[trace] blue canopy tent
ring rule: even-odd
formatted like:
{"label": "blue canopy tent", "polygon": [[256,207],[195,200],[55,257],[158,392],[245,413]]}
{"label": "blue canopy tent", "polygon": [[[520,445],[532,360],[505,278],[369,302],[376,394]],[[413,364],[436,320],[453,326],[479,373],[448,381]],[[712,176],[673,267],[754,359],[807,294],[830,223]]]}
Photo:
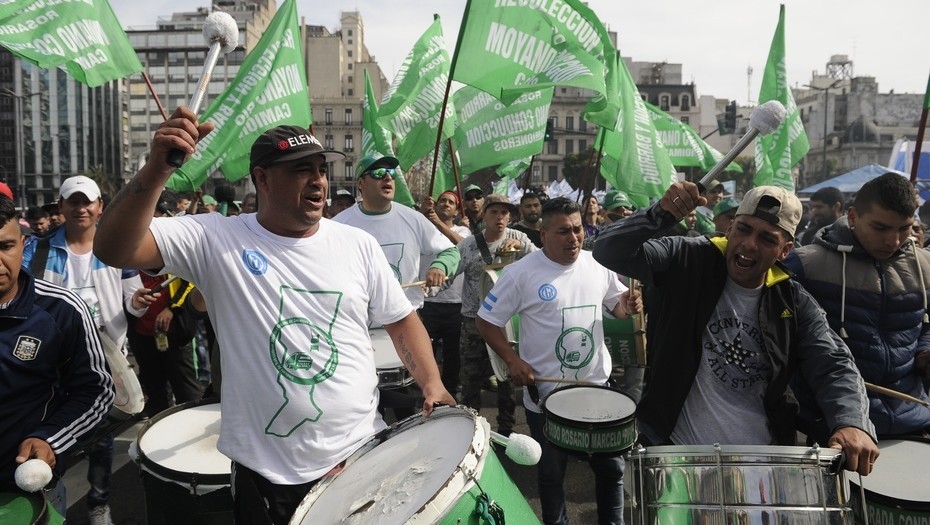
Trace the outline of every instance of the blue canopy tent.
{"label": "blue canopy tent", "polygon": [[870,164],[802,189],[795,191],[800,195],[808,195],[826,187],[835,187],[844,193],[851,194],[856,192],[867,182],[887,172],[893,172],[909,178],[909,175],[903,172],[874,164]]}

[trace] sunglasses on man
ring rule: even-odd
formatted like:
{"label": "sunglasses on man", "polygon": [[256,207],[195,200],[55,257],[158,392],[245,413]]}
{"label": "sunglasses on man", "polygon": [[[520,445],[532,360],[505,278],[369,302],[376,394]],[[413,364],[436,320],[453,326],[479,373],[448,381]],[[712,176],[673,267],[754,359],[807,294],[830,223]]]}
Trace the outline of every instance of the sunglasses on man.
{"label": "sunglasses on man", "polygon": [[384,178],[385,176],[390,175],[392,179],[397,177],[400,172],[399,168],[390,168],[380,167],[367,171],[362,175],[367,175],[374,179],[379,180]]}

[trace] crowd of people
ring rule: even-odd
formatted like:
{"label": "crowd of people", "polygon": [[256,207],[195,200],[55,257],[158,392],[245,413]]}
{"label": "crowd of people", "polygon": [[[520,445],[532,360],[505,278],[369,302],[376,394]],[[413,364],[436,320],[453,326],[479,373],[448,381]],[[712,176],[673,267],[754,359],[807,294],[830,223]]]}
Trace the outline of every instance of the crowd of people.
{"label": "crowd of people", "polygon": [[[249,174],[255,191],[238,199],[230,187],[217,188],[213,195],[162,191],[174,168],[166,161],[170,150],[190,153],[213,126],[180,107],[155,133],[148,163],[108,202],[94,181],[79,175],[63,182],[58,203],[16,212],[9,187],[0,189],[0,336],[11,350],[0,357],[5,374],[3,483],[10,484],[16,464],[38,457],[62,474],[68,452],[79,447],[87,453],[91,524],[111,523],[108,507],[113,441],[104,420],[114,395],[103,346],[131,351],[137,362],[148,416],[207,395],[220,395],[223,424],[217,446],[232,462],[233,515],[237,524],[287,523],[302,498],[324,475],[339,473],[348,457],[386,426],[383,400],[390,395],[378,384],[369,332],[384,329],[414,382],[391,407],[397,419],[421,410],[427,418],[437,405],[464,405],[480,412],[482,389],[496,389],[498,432],[507,437],[514,429],[519,391],[530,433],[544,446],[537,475],[544,524],[567,524],[565,474],[569,455],[546,441],[543,402],[562,380],[617,386],[635,399],[639,442],[644,445],[795,445],[800,431],[810,441],[845,450],[848,470],[868,475],[879,455],[879,438],[927,434],[930,408],[866,388],[873,383],[925,401],[930,370],[930,252],[924,251],[917,202],[908,180],[890,173],[866,183],[850,202],[835,188],[810,196],[808,221],[799,197],[778,187],[756,186],[739,200],[715,180],[704,195],[690,182],[677,182],[655,203],[639,210],[620,189],[581,202],[526,191],[517,203],[473,185],[423,200],[418,210],[394,203],[395,182],[401,174],[398,158],[375,153],[357,162],[357,194],[330,191],[326,166],[345,154],[324,148],[308,129],[284,125],[265,131],[251,147]],[[605,342],[604,316],[623,319],[646,315],[648,367],[618,378]],[[618,455],[589,457],[599,524],[622,524],[624,460]],[[48,496],[62,514],[67,507],[61,482],[54,481]],[[518,315],[518,354],[506,330]],[[497,379],[490,360],[502,361],[507,376]]]}

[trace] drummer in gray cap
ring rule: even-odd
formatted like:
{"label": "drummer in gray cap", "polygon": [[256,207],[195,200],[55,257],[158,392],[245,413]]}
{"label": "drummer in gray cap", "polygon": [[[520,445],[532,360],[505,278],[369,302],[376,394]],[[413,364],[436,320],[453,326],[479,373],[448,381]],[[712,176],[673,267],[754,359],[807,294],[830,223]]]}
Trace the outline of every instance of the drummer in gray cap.
{"label": "drummer in gray cap", "polygon": [[[795,445],[797,428],[811,424],[798,417],[799,410],[819,414],[829,436],[824,444],[846,451],[846,468],[867,475],[879,453],[873,425],[869,420],[865,386],[848,348],[831,329],[821,308],[809,293],[791,278],[782,263],[793,247],[793,236],[803,211],[797,196],[773,185],[754,188],[746,194],[725,237],[657,237],[698,206],[707,203],[694,183],[681,182],[673,184],[657,203],[606,229],[596,241],[593,257],[606,267],[639,280],[647,287],[647,336],[651,375],[636,413],[642,442],[651,445]],[[798,406],[796,389],[811,389],[816,406]]]}

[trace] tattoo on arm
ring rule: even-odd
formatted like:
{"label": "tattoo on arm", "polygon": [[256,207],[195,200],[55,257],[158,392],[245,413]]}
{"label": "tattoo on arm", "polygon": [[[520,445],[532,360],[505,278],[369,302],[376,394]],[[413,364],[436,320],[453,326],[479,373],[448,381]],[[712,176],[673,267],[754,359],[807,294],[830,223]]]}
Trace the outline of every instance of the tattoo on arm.
{"label": "tattoo on arm", "polygon": [[417,367],[416,367],[411,350],[407,346],[404,334],[400,334],[398,337],[398,346],[397,350],[408,369],[411,374],[415,372]]}

